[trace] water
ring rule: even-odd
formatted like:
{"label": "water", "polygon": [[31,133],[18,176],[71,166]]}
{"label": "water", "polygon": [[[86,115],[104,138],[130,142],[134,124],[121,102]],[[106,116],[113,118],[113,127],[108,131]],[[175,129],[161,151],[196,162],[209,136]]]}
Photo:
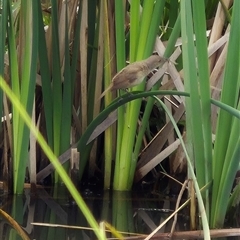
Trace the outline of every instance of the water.
{"label": "water", "polygon": [[[92,231],[87,229],[89,226],[85,218],[69,195],[67,191],[63,186],[56,190],[50,189],[37,189],[36,194],[31,195],[29,189],[25,189],[25,195],[13,196],[2,195],[1,200],[1,208],[13,217],[23,228],[30,239],[84,239],[96,239]],[[95,218],[99,222],[106,221],[120,231],[129,233],[148,234],[152,231],[172,213],[175,206],[175,200],[168,198],[163,199],[156,195],[149,194],[151,197],[142,197],[142,194],[121,192],[110,192],[94,193],[89,190],[86,190],[82,193],[88,206]],[[0,239],[21,239],[14,229],[8,223],[1,215],[0,220]],[[176,230],[185,230],[189,229],[187,215],[182,211],[179,215]],[[159,231],[162,232],[171,230],[172,220]],[[74,226],[84,228],[82,229],[75,229]],[[123,236],[131,236],[131,234],[127,234]],[[109,232],[108,237],[112,236]]]}
{"label": "water", "polygon": [[[96,239],[94,233],[88,228],[89,226],[85,218],[69,195],[67,191],[63,186],[53,189],[37,189],[35,194],[31,194],[29,189],[26,189],[24,195],[16,196],[1,195],[1,208],[13,217],[22,227],[30,239],[44,240],[49,239],[65,240],[90,239]],[[124,234],[125,238],[132,236],[130,233],[141,234],[149,234],[168,218],[174,210],[176,203],[176,198],[165,197],[159,194],[144,191],[135,193],[117,192],[93,192],[89,189],[85,189],[82,193],[88,206],[95,218],[99,223],[103,221],[108,222],[117,229],[128,234]],[[5,240],[9,240],[22,239],[3,217],[0,215],[0,239]],[[189,231],[189,209],[185,208],[179,212],[177,221],[175,231]],[[173,220],[169,220],[159,231],[159,233],[170,232],[173,224]],[[107,233],[107,237],[112,237],[111,233]],[[237,237],[229,239],[239,239]]]}

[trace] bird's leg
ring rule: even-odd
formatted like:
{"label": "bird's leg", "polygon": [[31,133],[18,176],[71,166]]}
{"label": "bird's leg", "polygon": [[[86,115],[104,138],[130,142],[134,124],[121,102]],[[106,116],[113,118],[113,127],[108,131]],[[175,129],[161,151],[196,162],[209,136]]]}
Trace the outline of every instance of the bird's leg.
{"label": "bird's leg", "polygon": [[128,88],[124,89],[123,89],[128,95],[129,96],[133,95],[132,94],[129,90]]}
{"label": "bird's leg", "polygon": [[[124,91],[125,91],[127,96],[125,97],[128,97],[132,95],[132,93],[128,90],[130,89],[126,88],[124,89],[120,89]],[[121,99],[123,99],[122,96],[121,97],[120,95]]]}

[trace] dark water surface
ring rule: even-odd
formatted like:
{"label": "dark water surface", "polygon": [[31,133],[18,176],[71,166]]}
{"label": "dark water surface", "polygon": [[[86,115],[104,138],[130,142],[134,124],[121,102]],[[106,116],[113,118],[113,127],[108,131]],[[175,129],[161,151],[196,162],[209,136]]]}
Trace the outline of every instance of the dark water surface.
{"label": "dark water surface", "polygon": [[[24,195],[18,196],[1,195],[1,209],[5,211],[9,214],[20,224],[31,239],[43,240],[52,239],[63,240],[96,239],[94,233],[87,229],[89,226],[81,212],[73,201],[64,187],[59,187],[59,189],[37,189],[36,194],[30,194],[30,190],[26,189]],[[130,233],[147,234],[151,232],[171,215],[175,208],[176,202],[176,198],[164,197],[155,193],[150,193],[146,194],[142,193],[108,192],[110,191],[94,193],[89,190],[85,190],[82,194],[84,199],[95,218],[98,222],[105,221],[114,226],[117,230]],[[0,239],[5,240],[22,239],[9,224],[6,219],[0,216]],[[189,225],[188,208],[185,208],[178,213],[178,220],[176,224],[175,231],[185,231],[189,230]],[[159,232],[170,232],[173,221],[169,220]],[[73,229],[74,226],[86,228],[84,229]],[[132,236],[126,233],[125,237]],[[110,239],[111,234],[107,235]],[[54,224],[49,227],[48,224]],[[237,238],[228,238],[231,239],[239,239]]]}

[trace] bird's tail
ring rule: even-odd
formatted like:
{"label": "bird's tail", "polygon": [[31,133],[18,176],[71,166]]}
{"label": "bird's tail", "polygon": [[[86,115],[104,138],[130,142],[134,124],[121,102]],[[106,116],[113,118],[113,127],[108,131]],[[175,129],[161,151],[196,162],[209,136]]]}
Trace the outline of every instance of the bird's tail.
{"label": "bird's tail", "polygon": [[110,89],[111,91],[112,85],[113,84],[110,84],[110,86],[100,95],[99,100],[106,95],[106,94]]}

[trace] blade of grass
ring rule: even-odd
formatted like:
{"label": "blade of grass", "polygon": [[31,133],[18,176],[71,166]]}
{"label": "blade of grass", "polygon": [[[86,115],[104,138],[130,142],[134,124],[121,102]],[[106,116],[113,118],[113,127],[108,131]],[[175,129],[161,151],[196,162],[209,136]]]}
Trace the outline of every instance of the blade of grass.
{"label": "blade of grass", "polygon": [[71,74],[72,80],[71,79],[72,84],[72,91],[74,94],[74,88],[75,84],[74,84],[76,77],[76,72],[78,59],[79,51],[80,34],[80,30],[82,15],[82,7],[83,1],[80,1],[78,8],[77,17],[76,15],[77,20],[76,21],[76,25],[74,31],[73,47],[72,52],[71,66],[71,70],[72,76]]}
{"label": "blade of grass", "polygon": [[230,106],[219,101],[214,100],[216,99],[211,99],[211,103],[221,108],[221,109],[226,111],[233,116],[238,118],[239,120],[240,118],[240,111]]}
{"label": "blade of grass", "polygon": [[[100,108],[100,100],[96,104],[96,99],[98,99],[101,93],[102,82],[103,70],[103,59],[102,54],[103,50],[102,41],[102,30],[105,26],[102,22],[102,12],[101,3],[93,5],[94,1],[88,4],[90,8],[91,6],[90,12],[98,11],[97,17],[89,17],[88,25],[96,24],[96,27],[92,28],[92,31],[90,31],[90,25],[88,28],[88,34],[94,38],[92,44],[91,42],[91,47],[88,47],[88,55],[89,63],[88,70],[89,68],[88,81],[88,125],[99,112]],[[95,21],[92,23],[93,19]]]}
{"label": "blade of grass", "polygon": [[[58,5],[56,0],[51,0],[52,6],[52,59],[52,89],[53,111],[53,147],[54,153],[58,156],[60,153],[60,148],[61,130],[62,108],[62,79],[60,62],[59,41],[58,20]],[[54,179],[55,183],[59,182],[58,181],[58,176],[59,175],[55,174]]]}
{"label": "blade of grass", "polygon": [[[12,91],[16,94],[16,96],[20,97],[19,77],[18,72],[17,52],[16,49],[15,34],[11,9],[11,1],[9,0],[8,3],[8,9],[9,23],[7,31],[8,37],[8,41],[9,61],[9,65],[11,66],[10,70],[11,78],[11,87]],[[13,140],[13,146],[17,146],[18,140],[18,126],[19,116],[18,111],[16,111],[15,107],[13,107],[12,112],[13,112],[12,117],[13,129],[12,133],[14,137]],[[16,152],[16,148],[14,147],[13,148],[13,158],[15,161]],[[13,178],[15,179],[17,175],[18,174],[14,174]]]}
{"label": "blade of grass", "polygon": [[[37,25],[38,19],[36,2],[30,3],[32,4],[27,4],[27,1],[22,1],[21,5],[20,16],[20,44],[19,48],[20,54],[19,53],[20,58],[21,80],[21,87],[18,81],[18,77],[17,76],[18,72],[13,72],[12,79],[12,87],[15,92],[18,96],[29,114],[31,114],[34,98],[34,93],[36,74],[37,52],[38,36],[37,31],[32,30],[38,28]],[[13,127],[14,141],[13,147],[14,149],[13,157],[14,161],[14,193],[22,193],[25,177],[26,165],[28,158],[29,131],[26,127],[23,121],[20,119],[13,106],[13,114],[17,115],[13,119]],[[13,39],[9,45],[11,51],[9,48],[10,56],[10,62],[17,65],[16,52],[16,46]],[[9,33],[11,37],[15,38],[14,31],[14,26],[10,25]],[[10,3],[9,4],[9,15],[13,14],[11,12]],[[17,70],[17,66],[11,66],[15,71]],[[12,20],[10,16],[10,24],[12,24]]]}
{"label": "blade of grass", "polygon": [[169,22],[167,26],[166,32],[167,33],[163,34],[163,40],[167,40],[170,38],[177,21],[177,20],[179,17],[179,1],[177,0],[173,0],[169,2],[168,16],[168,20]]}
{"label": "blade of grass", "polygon": [[139,37],[139,33],[140,29],[139,30],[140,14],[140,10],[139,12],[140,4],[140,0],[135,0],[131,2],[131,7],[130,11],[131,11],[130,19],[131,23],[130,34],[130,53],[129,51],[130,60],[134,61],[136,59],[137,45]]}
{"label": "blade of grass", "polygon": [[[126,55],[125,44],[125,32],[124,25],[125,7],[122,0],[116,0],[115,3],[115,17],[116,39],[116,55],[117,71],[120,71],[125,66],[126,62],[126,58],[125,53]],[[117,132],[117,136],[116,157],[115,162],[114,179],[113,188],[116,189],[118,188],[118,181],[120,172],[116,169],[119,169],[121,158],[120,160],[121,152],[121,146],[123,134],[124,120],[124,106],[118,108],[118,113]]]}
{"label": "blade of grass", "polygon": [[[7,6],[8,2],[6,1],[2,1],[1,6],[0,26],[0,30],[1,34],[0,39],[0,76],[4,76],[4,68],[5,64],[4,64],[5,48],[6,47],[5,44],[7,29],[7,22],[8,10]],[[0,92],[0,118],[2,117],[3,107],[3,94],[1,90]],[[1,132],[2,125],[0,126],[0,130]]]}
{"label": "blade of grass", "polygon": [[[149,38],[155,38],[156,36],[156,28],[155,30],[156,24],[158,27],[159,22],[157,21],[159,17],[156,14],[153,16],[154,10],[156,7],[153,0],[148,0],[150,1],[145,1],[143,2],[142,15],[140,21],[140,25],[138,42],[138,46],[136,54],[136,58],[132,59],[130,59],[130,62],[136,61],[146,57],[150,54],[149,51],[153,50],[153,45],[155,41],[153,42],[148,43]],[[151,32],[153,32],[155,36],[151,36]],[[158,7],[163,5],[159,3],[158,3]],[[153,22],[153,17],[156,17],[155,18],[155,22]],[[151,48],[147,50],[146,52],[146,47]],[[155,23],[152,27],[151,23]],[[142,84],[142,89],[144,85],[145,84]],[[134,24],[139,24],[138,22]],[[130,48],[132,47],[131,45]]]}
{"label": "blade of grass", "polygon": [[50,147],[53,149],[53,103],[52,105],[53,100],[52,96],[51,77],[50,68],[48,58],[47,47],[44,28],[43,22],[43,18],[41,8],[41,4],[38,0],[39,27],[39,44],[38,49],[39,57],[39,61],[41,72],[42,88],[43,100],[45,116],[46,121],[47,141]]}
{"label": "blade of grass", "polygon": [[[94,32],[94,41],[93,46],[92,57],[90,54],[91,61],[91,65],[89,65],[90,70],[90,74],[88,82],[89,86],[88,87],[88,95],[89,99],[88,104],[89,104],[88,109],[88,116],[89,114],[88,123],[99,114],[101,105],[101,101],[99,101],[99,96],[101,95],[103,83],[104,75],[104,44],[105,40],[104,31],[105,26],[104,23],[104,16],[103,1],[98,1],[95,8],[97,9],[96,19],[94,25],[96,24],[96,28],[93,28]],[[88,174],[93,175],[96,169],[97,161],[99,160],[98,151],[98,141],[95,141],[92,148],[89,159],[89,169]],[[116,145],[114,144],[110,144],[108,149],[111,155],[112,148]],[[112,139],[112,137],[109,138]]]}
{"label": "blade of grass", "polygon": [[219,184],[219,191],[218,195],[219,197],[217,200],[217,206],[221,206],[221,207],[216,214],[217,214],[218,218],[217,219],[216,226],[223,226],[227,209],[228,205],[229,197],[227,197],[231,195],[231,192],[234,181],[239,164],[240,148],[240,135],[239,137],[240,129],[240,123],[239,119],[234,118],[233,123],[231,127],[231,132],[230,136],[224,164],[222,174],[221,181]]}
{"label": "blade of grass", "polygon": [[[201,108],[201,116],[200,120],[202,123],[202,134],[196,135],[197,139],[202,135],[203,138],[204,160],[203,162],[201,158],[196,158],[196,161],[201,161],[195,166],[201,165],[200,169],[197,169],[197,175],[202,174],[203,168],[205,173],[204,185],[212,180],[212,151],[211,116],[210,89],[210,85],[208,63],[207,43],[206,30],[207,32],[206,25],[205,6],[204,1],[192,1],[193,11],[194,31],[196,38],[196,48],[198,68],[198,73],[199,93],[199,97]],[[206,211],[209,219],[210,204],[209,193],[208,190],[204,192],[205,196],[204,196]],[[201,141],[201,139],[198,140]]]}
{"label": "blade of grass", "polygon": [[88,1],[86,0],[82,0],[82,12],[81,17],[82,17],[81,21],[80,34],[80,47],[79,51],[80,57],[80,72],[81,76],[80,83],[81,84],[80,95],[81,99],[79,99],[80,103],[79,105],[80,107],[81,127],[81,131],[84,132],[86,128],[88,123],[88,119],[87,118],[88,116],[87,111],[88,107],[87,100],[87,72],[87,50],[88,30],[87,32],[88,26],[88,21],[87,23],[88,17]]}
{"label": "blade of grass", "polygon": [[[62,111],[61,128],[61,132],[60,149],[61,153],[65,151],[69,148],[70,144],[71,129],[72,111],[72,101],[73,97],[72,90],[72,82],[70,62],[69,43],[69,35],[68,37],[69,30],[68,21],[69,23],[68,14],[68,3],[64,1],[65,7],[65,55],[64,71],[64,75],[62,99]],[[65,168],[66,170],[68,166],[66,164]]]}
{"label": "blade of grass", "polygon": [[[109,19],[108,13],[109,15],[110,13],[108,10],[107,2],[108,1],[104,0],[102,5],[103,9],[104,17],[104,37],[105,35],[104,42],[104,80],[105,86],[109,86],[111,82],[112,78],[111,73],[111,63],[110,42],[109,23],[108,19]],[[111,179],[112,166],[113,152],[112,142],[113,140],[113,130],[111,126],[106,132],[105,130],[104,149],[105,156],[104,171],[104,189],[110,189]],[[111,98],[111,94],[107,94],[105,98],[105,105],[109,105],[112,99]]]}
{"label": "blade of grass", "polygon": [[190,93],[190,98],[186,100],[186,123],[187,141],[192,141],[194,154],[194,160],[196,168],[199,186],[202,187],[205,185],[205,177],[204,156],[203,136],[202,129],[202,117],[193,113],[196,112],[201,113],[201,109],[198,88],[198,84],[197,69],[195,51],[193,35],[193,21],[192,16],[191,1],[181,1],[181,24],[183,44],[183,56],[184,76],[185,90]]}
{"label": "blade of grass", "polygon": [[169,110],[165,104],[159,99],[156,97],[154,97],[157,101],[163,108],[168,115],[173,125],[177,135],[182,145],[188,164],[188,168],[190,172],[190,176],[193,181],[196,194],[198,202],[199,212],[201,216],[204,235],[204,239],[211,239],[210,237],[210,233],[207,216],[205,209],[204,204],[200,190],[197,177],[196,177],[194,172],[194,168],[190,159],[186,148],[180,132],[175,121],[174,121],[173,117],[169,111]]}

